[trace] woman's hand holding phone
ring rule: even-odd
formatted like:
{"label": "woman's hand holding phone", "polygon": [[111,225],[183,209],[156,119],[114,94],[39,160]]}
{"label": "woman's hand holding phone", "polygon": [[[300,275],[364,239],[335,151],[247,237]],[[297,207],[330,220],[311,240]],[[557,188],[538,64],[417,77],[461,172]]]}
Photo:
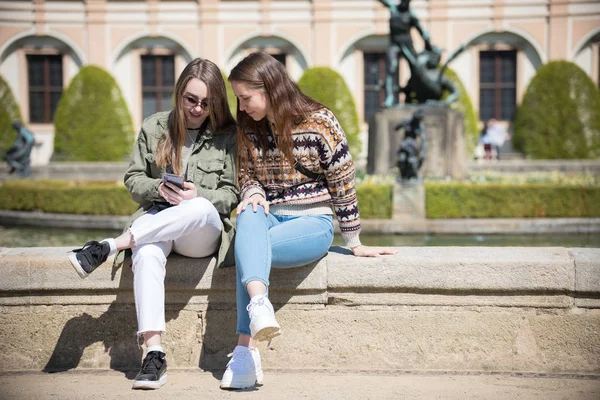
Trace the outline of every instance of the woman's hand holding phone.
{"label": "woman's hand holding phone", "polygon": [[184,181],[183,184],[183,190],[169,182],[165,183],[164,180],[159,186],[159,194],[169,203],[173,205],[178,205],[181,201],[185,200],[189,200],[197,197],[197,191],[196,187],[192,182]]}

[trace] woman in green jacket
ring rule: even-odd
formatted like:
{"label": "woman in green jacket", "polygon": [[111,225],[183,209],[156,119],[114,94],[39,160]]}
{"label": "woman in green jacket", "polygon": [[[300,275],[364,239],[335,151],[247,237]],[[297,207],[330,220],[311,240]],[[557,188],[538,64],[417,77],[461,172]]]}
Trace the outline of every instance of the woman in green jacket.
{"label": "woman in green jacket", "polygon": [[235,122],[229,110],[224,80],[218,67],[208,60],[198,58],[189,63],[177,81],[174,91],[175,107],[172,111],[158,113],[149,117],[143,122],[124,181],[133,198],[141,206],[133,216],[131,226],[120,237],[89,242],[68,256],[79,276],[85,278],[110,256],[121,250],[132,249],[132,269],[134,273],[134,292],[138,322],[138,336],[143,336],[146,347],[146,354],[140,371],[134,380],[133,388],[156,389],[166,383],[166,363],[160,337],[166,329],[164,307],[164,281],[167,256],[173,251],[187,257],[201,258],[217,253],[218,267],[230,262],[233,228],[228,216],[238,203],[238,190],[235,184],[234,164],[235,144]]}

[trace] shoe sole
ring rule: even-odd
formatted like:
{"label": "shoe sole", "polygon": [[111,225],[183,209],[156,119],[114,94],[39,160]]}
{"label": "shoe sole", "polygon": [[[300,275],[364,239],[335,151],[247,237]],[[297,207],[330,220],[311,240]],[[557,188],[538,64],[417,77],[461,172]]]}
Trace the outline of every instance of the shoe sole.
{"label": "shoe sole", "polygon": [[87,278],[89,274],[84,270],[83,269],[80,264],[76,257],[76,253],[70,253],[68,257],[72,265],[80,277],[83,279]]}
{"label": "shoe sole", "polygon": [[233,382],[226,383],[222,383],[220,384],[220,388],[224,390],[247,389],[252,388],[258,385],[262,385],[262,379],[261,382],[255,381],[254,383],[246,385],[242,384],[235,384],[234,386]]}
{"label": "shoe sole", "polygon": [[157,389],[164,385],[166,383],[167,379],[167,375],[165,374],[157,381],[134,381],[133,384],[132,389]]}
{"label": "shoe sole", "polygon": [[280,327],[269,326],[261,329],[252,337],[253,340],[258,341],[268,341],[276,337],[281,335],[281,331]]}

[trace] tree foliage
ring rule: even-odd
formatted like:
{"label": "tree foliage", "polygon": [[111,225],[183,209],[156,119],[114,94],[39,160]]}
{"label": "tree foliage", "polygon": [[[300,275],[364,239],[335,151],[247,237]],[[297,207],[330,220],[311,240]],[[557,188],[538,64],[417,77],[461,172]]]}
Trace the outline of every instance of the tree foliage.
{"label": "tree foliage", "polygon": [[61,161],[122,161],[131,153],[135,134],[132,120],[128,107],[114,78],[105,70],[96,66],[84,66],[72,80],[60,100],[54,117],[55,133],[55,144],[54,159]]}
{"label": "tree foliage", "polygon": [[540,67],[528,86],[522,102],[517,111],[514,125],[513,146],[530,157],[536,159],[574,159],[595,158],[600,156],[600,93],[588,75],[575,64],[567,61],[552,61]]}
{"label": "tree foliage", "polygon": [[331,109],[338,119],[346,135],[352,156],[356,159],[360,153],[361,149],[359,119],[354,99],[342,76],[331,68],[325,67],[314,67],[306,70],[298,82],[298,85],[303,93]]}

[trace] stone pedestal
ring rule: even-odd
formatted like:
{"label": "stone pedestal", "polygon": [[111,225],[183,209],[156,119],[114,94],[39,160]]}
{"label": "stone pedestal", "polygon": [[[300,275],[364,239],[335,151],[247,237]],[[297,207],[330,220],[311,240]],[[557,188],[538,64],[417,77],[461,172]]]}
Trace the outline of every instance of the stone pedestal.
{"label": "stone pedestal", "polygon": [[393,194],[393,208],[392,219],[412,219],[421,220],[425,219],[425,192],[423,182],[416,180],[411,180],[409,181],[402,181],[394,183]]}
{"label": "stone pedestal", "polygon": [[389,174],[397,164],[397,152],[404,135],[404,131],[397,132],[393,129],[399,122],[412,117],[413,113],[421,107],[424,111],[424,122],[427,145],[426,161],[419,171],[419,177],[433,177],[440,178],[448,176],[458,179],[465,177],[467,172],[467,161],[466,144],[464,132],[464,118],[461,113],[447,108],[423,105],[403,105],[394,108],[384,109],[376,113],[369,121],[369,133],[367,173],[372,174]]}

